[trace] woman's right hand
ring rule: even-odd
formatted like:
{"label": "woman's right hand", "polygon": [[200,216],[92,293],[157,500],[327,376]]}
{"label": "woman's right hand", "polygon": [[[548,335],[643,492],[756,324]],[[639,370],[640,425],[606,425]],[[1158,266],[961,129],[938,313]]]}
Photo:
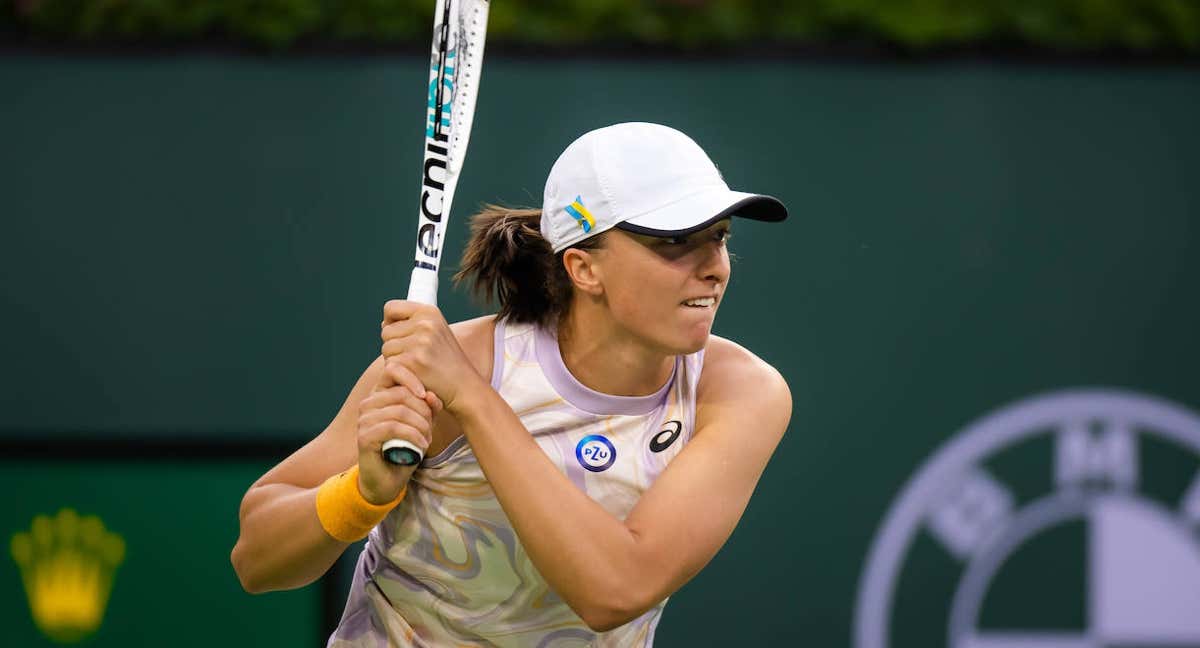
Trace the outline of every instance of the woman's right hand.
{"label": "woman's right hand", "polygon": [[432,392],[427,390],[424,399],[418,397],[407,387],[398,384],[391,372],[385,368],[379,382],[368,397],[360,403],[357,438],[358,445],[359,489],[366,500],[374,504],[385,504],[395,499],[408,482],[417,467],[391,464],[383,459],[382,444],[391,439],[401,439],[412,443],[424,453],[432,439],[432,420],[442,408],[441,400]]}

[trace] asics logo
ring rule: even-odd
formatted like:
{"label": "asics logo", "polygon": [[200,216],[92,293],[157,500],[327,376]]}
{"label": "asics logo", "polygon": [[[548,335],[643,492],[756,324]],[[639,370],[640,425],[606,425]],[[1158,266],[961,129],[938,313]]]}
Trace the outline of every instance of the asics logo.
{"label": "asics logo", "polygon": [[682,428],[681,422],[677,420],[670,420],[664,423],[663,429],[652,438],[649,445],[651,451],[657,453],[661,452],[673,444],[676,439],[680,436]]}

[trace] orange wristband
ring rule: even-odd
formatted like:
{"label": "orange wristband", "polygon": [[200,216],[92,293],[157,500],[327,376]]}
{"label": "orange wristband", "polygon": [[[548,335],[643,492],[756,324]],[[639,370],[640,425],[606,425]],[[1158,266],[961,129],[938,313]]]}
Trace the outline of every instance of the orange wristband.
{"label": "orange wristband", "polygon": [[330,477],[319,487],[316,498],[316,510],[321,525],[330,536],[342,542],[354,542],[366,537],[369,533],[406,495],[407,485],[392,502],[380,505],[372,504],[363,497],[358,486],[359,468],[357,464],[348,470]]}

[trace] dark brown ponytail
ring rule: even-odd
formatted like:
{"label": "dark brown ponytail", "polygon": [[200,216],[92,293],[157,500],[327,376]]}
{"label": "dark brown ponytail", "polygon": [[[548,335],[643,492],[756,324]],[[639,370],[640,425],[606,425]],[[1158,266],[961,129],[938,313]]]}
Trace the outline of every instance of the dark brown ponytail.
{"label": "dark brown ponytail", "polygon": [[[462,256],[461,266],[454,278],[456,284],[469,283],[470,290],[482,300],[499,304],[499,316],[515,322],[533,322],[546,326],[556,323],[559,316],[566,312],[572,296],[572,283],[563,266],[561,254],[554,254],[549,244],[540,234],[541,211],[537,209],[517,209],[485,204],[482,210],[471,218],[470,237]],[[593,249],[599,246],[598,237],[592,237],[574,246],[583,249]]]}

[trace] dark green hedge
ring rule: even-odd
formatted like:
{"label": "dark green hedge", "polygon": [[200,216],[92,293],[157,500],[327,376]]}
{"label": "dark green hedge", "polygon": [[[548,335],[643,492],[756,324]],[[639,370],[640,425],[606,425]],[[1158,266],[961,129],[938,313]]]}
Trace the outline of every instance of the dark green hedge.
{"label": "dark green hedge", "polygon": [[[557,46],[642,44],[692,50],[707,46],[788,45],[885,47],[911,51],[999,46],[1082,53],[1102,51],[1193,54],[1200,51],[1200,0],[813,0],[805,2],[780,0],[494,0],[488,38],[494,42]],[[430,28],[434,0],[9,0],[0,19],[12,37],[38,42],[118,44],[128,42],[166,44],[220,41],[274,50],[304,43],[363,45],[425,44]]]}

